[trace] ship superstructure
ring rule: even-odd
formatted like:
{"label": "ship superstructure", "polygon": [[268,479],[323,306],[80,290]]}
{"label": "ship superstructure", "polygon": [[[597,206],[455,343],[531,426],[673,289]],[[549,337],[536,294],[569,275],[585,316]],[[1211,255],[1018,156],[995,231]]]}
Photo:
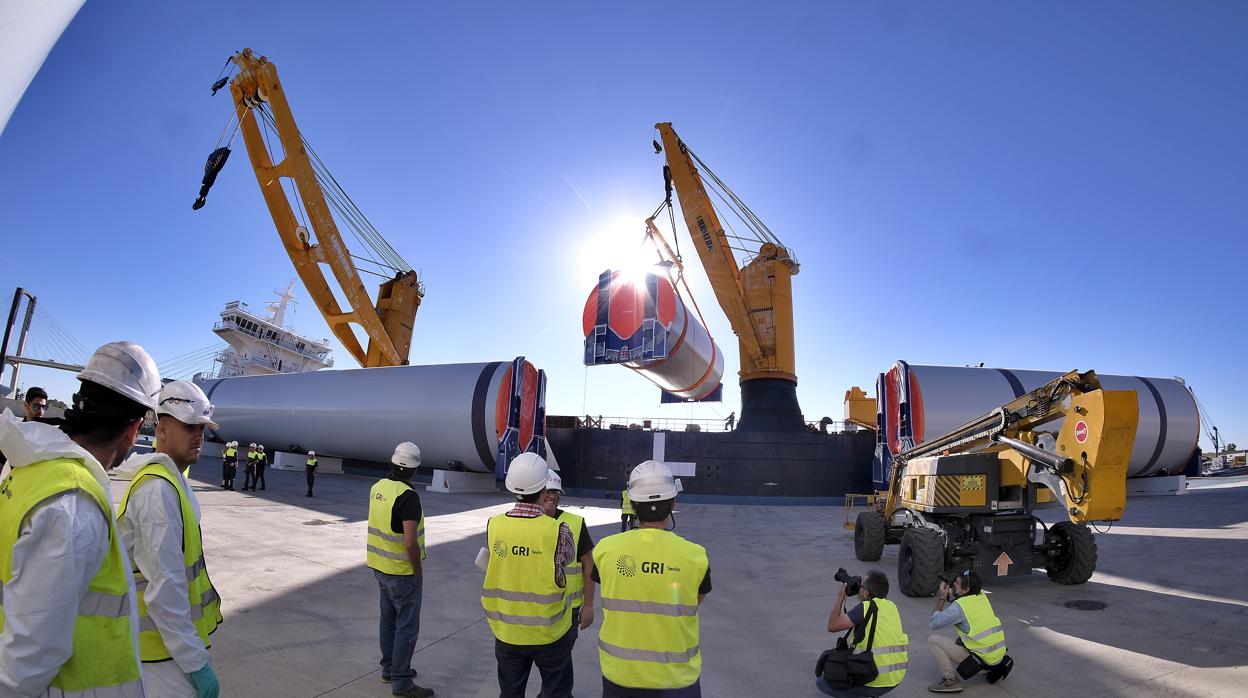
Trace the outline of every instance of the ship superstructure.
{"label": "ship superstructure", "polygon": [[214,325],[213,331],[228,343],[229,347],[217,356],[216,378],[308,372],[334,366],[327,339],[316,340],[301,334],[285,325],[286,312],[293,299],[293,279],[284,290],[276,291],[277,298],[266,306],[266,315],[251,312],[246,303],[237,300],[228,302],[220,314],[221,320]]}

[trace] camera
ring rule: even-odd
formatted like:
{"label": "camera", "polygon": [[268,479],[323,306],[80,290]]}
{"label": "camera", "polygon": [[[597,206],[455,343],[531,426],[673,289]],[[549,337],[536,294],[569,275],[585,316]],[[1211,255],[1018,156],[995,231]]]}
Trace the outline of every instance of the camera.
{"label": "camera", "polygon": [[951,589],[955,587],[955,583],[959,575],[957,571],[947,570],[937,574],[939,581],[943,582]]}
{"label": "camera", "polygon": [[861,586],[862,578],[859,576],[850,576],[845,568],[839,568],[834,577],[835,581],[846,584],[846,592],[847,596],[854,596],[859,593]]}

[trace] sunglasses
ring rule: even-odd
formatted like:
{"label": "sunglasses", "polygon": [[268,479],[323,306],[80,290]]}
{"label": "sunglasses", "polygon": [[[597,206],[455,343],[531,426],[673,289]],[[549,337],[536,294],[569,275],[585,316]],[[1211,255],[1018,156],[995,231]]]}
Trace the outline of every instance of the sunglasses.
{"label": "sunglasses", "polygon": [[36,403],[32,403],[30,407],[34,410],[42,412],[46,411],[48,408],[47,404]]}

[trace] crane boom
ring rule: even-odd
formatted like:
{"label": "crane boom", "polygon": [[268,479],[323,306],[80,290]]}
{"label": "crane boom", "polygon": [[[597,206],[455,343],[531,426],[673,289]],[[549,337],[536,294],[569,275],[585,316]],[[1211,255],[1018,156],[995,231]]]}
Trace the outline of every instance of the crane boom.
{"label": "crane boom", "polygon": [[[382,283],[375,304],[370,298],[334,220],[273,63],[246,48],[231,58],[239,70],[229,84],[250,161],[282,242],[310,296],[336,337],[363,367],[406,365],[408,360],[415,317],[423,296],[423,287],[412,268],[395,268],[393,277]],[[281,161],[274,163],[255,114],[267,104],[271,110],[272,125],[278,133],[282,149]],[[282,183],[282,178],[293,180],[305,209],[314,239],[298,221]],[[344,309],[333,294],[321,264],[329,267],[350,308]],[[370,339],[365,351],[349,325],[359,325]]]}

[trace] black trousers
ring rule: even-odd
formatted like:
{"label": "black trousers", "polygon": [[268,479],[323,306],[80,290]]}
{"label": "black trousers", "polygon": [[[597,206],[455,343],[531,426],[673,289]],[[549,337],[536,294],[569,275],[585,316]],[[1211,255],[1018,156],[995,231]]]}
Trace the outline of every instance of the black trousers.
{"label": "black trousers", "polygon": [[603,698],[701,698],[700,682],[696,681],[690,686],[677,689],[652,689],[632,688],[620,686],[603,677],[603,687],[602,694]]}
{"label": "black trousers", "polygon": [[261,463],[257,465],[256,470],[252,484],[252,490],[254,492],[258,483],[261,490],[266,489],[265,484],[265,471],[267,468],[266,464]]}
{"label": "black trousers", "polygon": [[306,472],[306,478],[308,490],[306,494],[311,495],[313,492],[315,477],[315,468],[305,468]]}
{"label": "black trousers", "polygon": [[625,532],[635,527],[635,514],[621,514],[621,532]]}
{"label": "black trousers", "polygon": [[252,463],[248,463],[245,467],[245,481],[242,489],[245,491],[253,488],[253,481],[256,477],[256,466]]}
{"label": "black trousers", "polygon": [[545,645],[514,645],[497,640],[495,648],[500,698],[523,698],[532,666],[536,665],[543,681],[539,698],[571,698],[574,679],[571,651],[575,637],[570,630],[556,642]]}
{"label": "black trousers", "polygon": [[236,468],[235,463],[231,460],[223,460],[223,483],[222,485],[223,489],[228,489],[232,484],[231,482],[233,478],[233,470]]}

